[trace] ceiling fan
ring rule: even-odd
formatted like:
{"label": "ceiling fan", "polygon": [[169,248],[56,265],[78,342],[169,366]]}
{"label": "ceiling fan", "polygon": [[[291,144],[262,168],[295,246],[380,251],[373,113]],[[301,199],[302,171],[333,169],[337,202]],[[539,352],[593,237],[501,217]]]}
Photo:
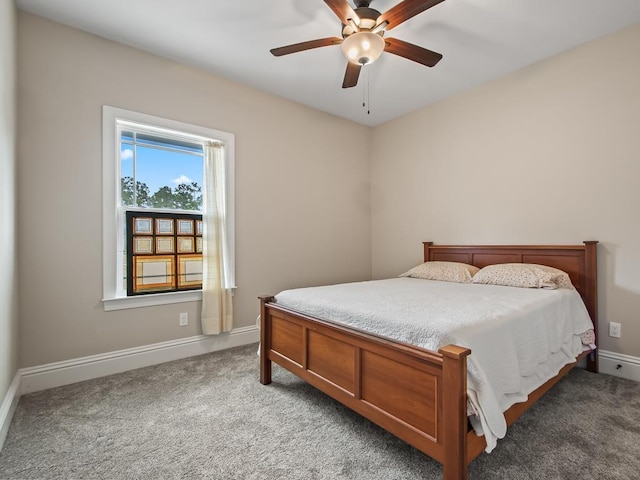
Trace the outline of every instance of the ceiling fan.
{"label": "ceiling fan", "polygon": [[384,34],[414,16],[440,3],[445,0],[404,0],[382,14],[378,11],[369,7],[371,0],[357,0],[354,10],[346,0],[324,0],[342,23],[342,37],[331,37],[303,42],[272,49],[269,51],[275,56],[281,56],[306,50],[333,45],[341,45],[343,53],[348,61],[342,88],[356,87],[362,66],[372,63],[385,51],[411,60],[429,67],[435,66],[442,58],[441,54],[395,38],[383,38]]}

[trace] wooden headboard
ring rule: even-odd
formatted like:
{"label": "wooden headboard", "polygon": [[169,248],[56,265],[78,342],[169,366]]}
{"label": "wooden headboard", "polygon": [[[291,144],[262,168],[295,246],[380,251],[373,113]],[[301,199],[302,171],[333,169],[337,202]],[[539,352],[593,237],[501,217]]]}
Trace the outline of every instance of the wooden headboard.
{"label": "wooden headboard", "polygon": [[424,261],[449,261],[460,262],[474,265],[480,268],[491,264],[510,263],[531,263],[545,265],[557,268],[567,273],[576,289],[581,295],[593,322],[594,330],[597,334],[597,241],[586,241],[581,245],[506,245],[484,246],[446,245],[435,245],[431,242],[424,242]]}

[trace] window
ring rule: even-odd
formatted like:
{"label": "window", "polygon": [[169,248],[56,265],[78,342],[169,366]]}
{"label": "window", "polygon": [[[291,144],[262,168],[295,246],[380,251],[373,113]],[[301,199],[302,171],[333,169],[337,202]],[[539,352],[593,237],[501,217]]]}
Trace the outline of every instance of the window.
{"label": "window", "polygon": [[229,133],[111,107],[103,106],[103,301],[105,310],[110,310],[197,300],[201,298],[202,266],[202,216],[204,161],[204,145],[211,142],[224,144],[224,159],[226,195],[224,212],[228,242],[226,253],[224,283],[229,288],[234,285],[234,136]]}

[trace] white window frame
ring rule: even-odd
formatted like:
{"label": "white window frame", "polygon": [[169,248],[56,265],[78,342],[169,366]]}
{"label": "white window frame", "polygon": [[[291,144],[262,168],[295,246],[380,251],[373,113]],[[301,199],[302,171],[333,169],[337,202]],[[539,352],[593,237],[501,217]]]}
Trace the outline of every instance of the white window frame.
{"label": "white window frame", "polygon": [[138,296],[126,296],[126,292],[122,288],[122,268],[117,266],[124,248],[122,241],[120,216],[122,211],[120,194],[121,168],[118,132],[117,122],[130,122],[142,124],[165,134],[177,133],[182,136],[189,136],[198,141],[209,140],[222,142],[225,146],[226,190],[226,214],[227,236],[229,251],[229,277],[226,282],[235,287],[235,135],[231,133],[104,105],[103,110],[103,294],[102,303],[105,311],[143,307],[202,300],[202,290],[150,294]]}

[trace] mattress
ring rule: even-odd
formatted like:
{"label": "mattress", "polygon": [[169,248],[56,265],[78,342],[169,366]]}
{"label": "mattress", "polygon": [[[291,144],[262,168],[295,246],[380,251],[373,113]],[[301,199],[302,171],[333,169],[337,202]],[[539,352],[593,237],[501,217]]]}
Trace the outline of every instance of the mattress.
{"label": "mattress", "polygon": [[495,447],[497,440],[506,434],[506,423],[503,412],[515,403],[525,401],[530,393],[558,373],[563,366],[572,362],[585,349],[579,336],[593,327],[582,299],[574,289],[547,290],[476,284],[466,284],[409,278],[394,278],[381,280],[287,290],[276,295],[275,302],[284,307],[331,322],[342,324],[367,332],[434,351],[449,344],[470,348],[472,352],[468,359],[468,397],[472,424],[478,435],[485,435],[488,453]]}

